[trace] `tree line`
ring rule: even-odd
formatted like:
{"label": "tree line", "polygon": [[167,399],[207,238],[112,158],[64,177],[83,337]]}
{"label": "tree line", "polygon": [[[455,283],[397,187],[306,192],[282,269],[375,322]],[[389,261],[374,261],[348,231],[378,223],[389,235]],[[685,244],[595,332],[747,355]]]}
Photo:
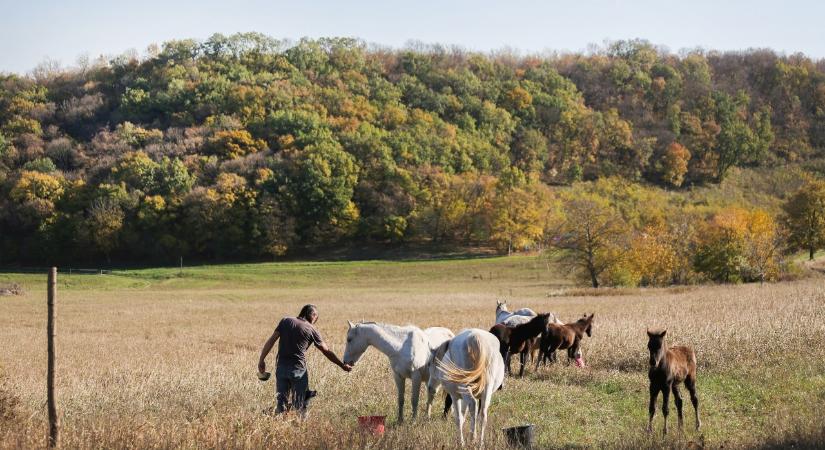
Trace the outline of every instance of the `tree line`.
{"label": "tree line", "polygon": [[[397,50],[373,47],[355,39],[280,41],[257,33],[168,42],[141,55],[127,53],[108,60],[84,61],[67,70],[42,65],[27,76],[0,74],[0,264],[81,260],[164,261],[181,256],[207,259],[268,257],[352,242],[400,242],[423,241],[496,246],[505,251],[558,246],[566,258],[575,251],[560,219],[578,208],[600,218],[604,208],[623,218],[604,230],[612,241],[625,240],[610,252],[628,255],[639,236],[665,235],[671,219],[633,218],[618,208],[617,191],[572,197],[601,185],[628,186],[697,205],[693,190],[719,185],[737,168],[770,168],[817,162],[825,148],[825,65],[801,55],[782,56],[766,50],[726,53],[698,50],[676,55],[643,41],[616,41],[588,54],[523,56],[506,53],[484,54],[437,46],[420,46]],[[740,212],[721,213],[696,206],[698,224],[737,222],[731,229],[762,220],[751,204],[742,201]],[[603,279],[656,284],[668,276],[639,277],[639,269],[618,269],[595,260],[589,263]],[[780,223],[778,211],[767,211],[771,224]],[[671,281],[684,280],[688,275],[669,274]]]}

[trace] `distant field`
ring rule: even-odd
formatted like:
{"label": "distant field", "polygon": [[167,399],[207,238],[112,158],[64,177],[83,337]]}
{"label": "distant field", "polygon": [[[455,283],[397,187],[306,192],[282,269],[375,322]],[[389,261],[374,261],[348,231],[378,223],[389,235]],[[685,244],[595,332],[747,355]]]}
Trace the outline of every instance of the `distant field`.
{"label": "distant field", "polygon": [[[274,385],[255,379],[258,352],[280,316],[296,314],[302,304],[314,302],[322,311],[318,329],[339,355],[343,351],[347,319],[430,326],[490,328],[497,299],[507,299],[511,306],[554,312],[569,321],[586,312],[595,312],[594,336],[583,343],[587,370],[560,365],[505,382],[505,389],[493,397],[488,448],[503,447],[500,428],[525,423],[535,423],[541,448],[699,446],[714,447],[819,447],[825,426],[825,285],[822,278],[778,284],[616,291],[611,295],[587,296],[533,257],[402,262],[282,263],[125,271],[112,275],[58,275],[58,399],[63,422],[62,443],[67,448],[283,448],[429,448],[455,445],[454,422],[433,418],[390,428],[380,441],[360,436],[354,424],[357,415],[384,414],[395,420],[395,389],[385,357],[371,349],[350,375],[328,364],[317,351],[310,351],[310,385],[320,392],[305,423],[262,416],[260,412],[274,401]],[[0,448],[43,447],[45,440],[45,275],[0,274],[0,284],[18,282],[27,290],[24,296],[0,298],[0,368],[5,375],[0,384]],[[657,416],[655,437],[647,436],[646,327],[668,327],[670,342],[695,346],[699,361],[699,390],[704,428],[699,434],[693,430],[692,409],[686,405],[686,431],[661,440],[661,415]],[[2,407],[19,400],[12,417],[4,416]],[[671,405],[670,423],[676,431],[675,407]]]}

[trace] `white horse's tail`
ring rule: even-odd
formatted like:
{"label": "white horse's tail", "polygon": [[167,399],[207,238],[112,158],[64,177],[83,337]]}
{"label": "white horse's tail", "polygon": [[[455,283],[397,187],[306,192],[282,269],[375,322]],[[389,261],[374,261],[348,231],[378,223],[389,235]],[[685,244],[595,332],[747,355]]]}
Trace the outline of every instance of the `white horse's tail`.
{"label": "white horse's tail", "polygon": [[473,397],[479,397],[479,394],[484,391],[488,383],[487,376],[487,368],[490,363],[490,355],[486,345],[482,342],[477,334],[473,333],[466,340],[466,350],[471,366],[467,369],[463,369],[457,366],[449,359],[436,359],[436,363],[438,367],[443,373],[443,379],[456,384],[466,386],[466,388]]}

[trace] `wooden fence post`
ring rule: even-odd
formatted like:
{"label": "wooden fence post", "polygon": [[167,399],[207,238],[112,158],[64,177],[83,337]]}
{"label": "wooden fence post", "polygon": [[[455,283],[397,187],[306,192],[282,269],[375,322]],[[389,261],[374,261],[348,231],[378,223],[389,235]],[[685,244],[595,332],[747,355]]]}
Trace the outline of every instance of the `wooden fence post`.
{"label": "wooden fence post", "polygon": [[55,305],[56,289],[57,267],[52,267],[49,272],[48,279],[48,289],[47,300],[48,310],[47,333],[47,351],[48,355],[47,372],[47,395],[49,426],[49,434],[48,447],[56,447],[58,444],[58,439],[59,421],[55,402],[54,381],[55,351],[54,341],[55,333]]}

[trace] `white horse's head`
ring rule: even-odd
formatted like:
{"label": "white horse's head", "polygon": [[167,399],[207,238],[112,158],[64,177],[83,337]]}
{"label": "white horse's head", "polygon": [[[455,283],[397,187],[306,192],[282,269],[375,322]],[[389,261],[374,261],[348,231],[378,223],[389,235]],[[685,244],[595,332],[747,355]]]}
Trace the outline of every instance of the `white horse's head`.
{"label": "white horse's head", "polygon": [[506,301],[497,301],[497,304],[496,313],[502,312],[509,312],[509,310]]}
{"label": "white horse's head", "polygon": [[353,324],[352,322],[348,321],[349,328],[347,334],[346,345],[342,360],[346,364],[355,365],[367,349],[369,347],[369,343],[366,334],[361,331],[361,324]]}

